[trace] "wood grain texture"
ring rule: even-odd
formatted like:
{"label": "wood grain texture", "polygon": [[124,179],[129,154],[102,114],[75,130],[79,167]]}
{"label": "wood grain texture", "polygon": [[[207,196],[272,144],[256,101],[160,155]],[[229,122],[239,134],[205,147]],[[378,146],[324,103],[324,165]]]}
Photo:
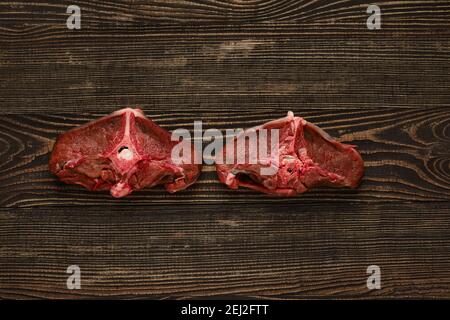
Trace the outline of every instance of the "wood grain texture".
{"label": "wood grain texture", "polygon": [[[450,208],[448,203],[426,204],[349,204],[278,206],[276,211],[264,204],[248,206],[235,205],[217,206],[208,205],[143,207],[138,210],[119,209],[112,207],[102,210],[91,208],[67,210],[61,209],[0,209],[0,298],[45,298],[146,297],[153,298],[234,297],[296,298],[329,297],[376,298],[387,297],[447,297],[450,289],[450,261],[448,254],[450,247]],[[66,289],[66,268],[73,264],[80,265],[83,289],[75,291]],[[371,291],[366,288],[367,266],[378,264],[382,271],[382,289]]]}
{"label": "wood grain texture", "polygon": [[[368,1],[213,0],[131,1],[76,1],[82,11],[82,30],[67,30],[66,25],[68,1],[0,1],[0,298],[97,298],[102,297],[143,298],[242,297],[282,299],[291,298],[450,298],[450,3],[446,1],[377,1],[382,11],[382,30],[368,31],[366,25]],[[285,115],[288,109],[320,126],[339,140],[357,145],[366,163],[366,174],[358,190],[322,188],[291,199],[271,198],[248,190],[232,191],[218,183],[213,167],[206,166],[197,184],[173,196],[156,187],[117,201],[105,193],[90,193],[79,187],[62,184],[46,169],[49,153],[58,134],[125,106],[139,106],[162,127],[171,130],[181,127],[192,130],[194,120],[204,120],[204,128],[247,128]],[[82,291],[66,290],[67,266],[77,263],[82,269]],[[367,291],[367,265],[378,264],[382,272],[382,290]]]}
{"label": "wood grain texture", "polygon": [[[366,10],[367,6],[375,2],[358,0],[336,1],[319,0],[309,1],[284,0],[280,1],[268,0],[257,1],[221,0],[204,0],[200,1],[186,0],[175,0],[171,1],[157,0],[126,0],[110,2],[104,1],[68,1],[47,0],[39,2],[19,1],[0,2],[0,19],[6,24],[57,24],[67,19],[66,9],[69,5],[76,4],[82,9],[83,24],[90,25],[128,25],[159,24],[163,25],[172,24],[192,24],[196,25],[256,23],[260,22],[283,21],[334,23],[339,22],[347,23],[364,22],[367,17]],[[383,17],[386,21],[419,22],[429,24],[446,22],[450,12],[450,5],[448,1],[442,0],[415,1],[411,0],[396,1],[388,0],[375,1],[382,9]]]}
{"label": "wood grain texture", "polygon": [[252,110],[266,108],[353,108],[406,107],[411,108],[450,107],[450,28],[432,31],[381,30],[375,33],[366,31],[365,26],[342,28],[306,27],[297,25],[233,27],[163,27],[108,29],[87,28],[81,32],[67,30],[63,25],[58,27],[36,27],[30,31],[16,32],[1,30],[0,35],[1,56],[0,65],[0,93],[1,113],[29,113],[50,110],[54,112],[111,112],[124,106],[141,105],[169,110],[178,106],[194,110],[198,108],[214,110],[232,108]]}
{"label": "wood grain texture", "polygon": [[[344,142],[356,145],[361,153],[365,162],[366,169],[362,184],[358,190],[342,189],[322,189],[303,194],[296,199],[288,198],[275,198],[245,189],[235,192],[218,182],[214,166],[205,166],[198,182],[186,190],[175,194],[167,194],[163,188],[146,189],[118,201],[106,193],[94,193],[77,186],[71,186],[59,182],[48,170],[49,153],[58,134],[96,118],[101,115],[80,114],[48,115],[37,114],[0,116],[0,136],[3,146],[0,185],[2,196],[1,207],[33,207],[45,205],[68,206],[78,206],[109,203],[121,206],[161,203],[225,203],[229,201],[249,203],[295,204],[300,202],[355,201],[378,202],[382,200],[450,201],[450,195],[450,150],[450,112],[448,108],[438,108],[421,110],[413,109],[382,108],[375,110],[349,110],[342,111],[293,109],[294,112],[317,124]],[[278,110],[262,110],[258,112],[220,111],[214,112],[184,111],[180,108],[177,112],[148,110],[147,114],[169,131],[178,128],[193,129],[194,120],[204,120],[204,128],[248,128],[285,115]]]}

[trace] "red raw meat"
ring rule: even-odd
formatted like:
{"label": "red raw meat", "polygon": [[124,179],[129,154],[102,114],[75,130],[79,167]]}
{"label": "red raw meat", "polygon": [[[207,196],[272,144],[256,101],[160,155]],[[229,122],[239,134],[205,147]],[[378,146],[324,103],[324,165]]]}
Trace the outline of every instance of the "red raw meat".
{"label": "red raw meat", "polygon": [[[187,164],[176,165],[171,159],[172,148],[180,142],[171,141],[171,134],[146,117],[140,109],[127,108],[115,112],[108,116],[69,131],[59,137],[54,147],[49,164],[50,170],[59,177],[61,181],[71,184],[79,184],[90,190],[110,190],[111,195],[115,197],[123,197],[136,190],[163,184],[170,193],[184,189],[195,182],[201,172],[201,165]],[[195,157],[193,145],[191,159]]]}
{"label": "red raw meat", "polygon": [[[222,164],[216,161],[216,169],[220,180],[233,190],[241,186],[249,188],[266,193],[281,196],[294,196],[316,186],[347,187],[353,188],[357,187],[363,175],[364,165],[362,158],[352,145],[343,144],[333,139],[323,130],[300,117],[294,117],[293,113],[289,112],[287,117],[268,122],[260,126],[246,130],[243,134],[247,136],[250,132],[255,132],[259,136],[262,129],[267,129],[268,146],[271,142],[270,129],[278,129],[279,135],[278,155],[271,155],[264,159],[258,158],[257,164],[251,164],[249,152],[251,140],[246,138],[245,158],[240,165],[236,159],[237,152],[242,151],[237,149],[237,136],[234,140],[234,161],[230,164]],[[276,173],[261,175],[261,168],[269,168],[269,166],[276,168]],[[232,150],[231,144],[228,152],[226,147],[219,155],[226,160],[226,154]]]}

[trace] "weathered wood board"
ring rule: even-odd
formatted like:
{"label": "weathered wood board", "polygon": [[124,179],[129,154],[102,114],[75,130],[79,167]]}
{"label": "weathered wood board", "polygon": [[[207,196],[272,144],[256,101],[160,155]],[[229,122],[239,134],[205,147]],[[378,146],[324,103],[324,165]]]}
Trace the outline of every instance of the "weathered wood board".
{"label": "weathered wood board", "polygon": [[[48,1],[36,2],[16,1],[0,2],[0,298],[182,298],[203,297],[330,298],[450,298],[450,1],[378,1],[382,14],[382,29],[369,31],[366,26],[368,1],[114,1],[78,1],[82,14],[81,30],[68,30],[66,25],[68,1]],[[292,199],[273,198],[248,190],[232,191],[218,182],[213,166],[205,166],[197,185],[171,196],[161,188],[144,190],[121,200],[58,182],[46,167],[55,138],[64,131],[126,106],[139,106],[165,129],[185,128],[192,130],[194,120],[203,120],[204,129],[247,128],[285,115],[288,109],[325,129],[341,141],[357,145],[366,163],[366,172],[359,190],[321,188]],[[82,290],[67,290],[67,266],[75,264],[82,269]],[[376,264],[382,269],[382,289],[368,291],[366,267]]]}

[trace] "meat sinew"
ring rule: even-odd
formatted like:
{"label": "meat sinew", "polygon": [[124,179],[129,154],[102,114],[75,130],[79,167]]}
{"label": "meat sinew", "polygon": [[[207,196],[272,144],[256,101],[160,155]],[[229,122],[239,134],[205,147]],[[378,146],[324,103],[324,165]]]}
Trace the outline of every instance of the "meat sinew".
{"label": "meat sinew", "polygon": [[[164,185],[167,190],[172,193],[184,189],[195,182],[201,172],[201,166],[189,163],[175,164],[171,159],[171,153],[174,146],[183,142],[171,141],[171,134],[146,117],[140,109],[126,108],[78,128],[73,129],[65,133],[58,138],[53,150],[49,164],[50,170],[59,177],[61,181],[71,184],[78,184],[95,191],[110,190],[111,196],[118,197],[125,196],[136,190],[157,185]],[[195,158],[193,146],[191,144],[191,159]]]}
{"label": "meat sinew", "polygon": [[[353,188],[357,187],[363,175],[364,165],[362,158],[352,145],[343,144],[335,140],[320,128],[300,117],[295,117],[291,111],[287,116],[247,130],[231,140],[231,146],[223,149],[216,158],[216,168],[220,180],[233,190],[241,186],[266,193],[281,196],[294,196],[316,186],[346,187]],[[267,143],[265,156],[260,156],[258,151],[257,161],[249,162],[252,155],[262,144],[250,139],[251,133],[255,133],[258,138],[262,135],[262,131],[266,131],[267,139],[262,143]],[[245,148],[240,148],[236,140],[241,137],[245,143]],[[237,161],[238,152],[244,152],[244,161]],[[270,153],[272,143],[275,138],[275,151]],[[271,169],[263,175],[262,168]],[[271,132],[277,132],[278,138]],[[228,152],[228,158],[234,161],[226,161]],[[217,161],[220,155],[221,162]]]}

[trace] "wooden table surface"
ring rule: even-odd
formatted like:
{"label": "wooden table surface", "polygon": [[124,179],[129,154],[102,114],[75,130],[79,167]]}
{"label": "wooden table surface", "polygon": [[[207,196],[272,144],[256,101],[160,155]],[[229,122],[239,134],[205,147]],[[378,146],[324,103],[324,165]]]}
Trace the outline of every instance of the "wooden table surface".
{"label": "wooden table surface", "polygon": [[[382,30],[368,30],[366,26],[368,1],[229,1],[221,0],[185,1],[62,1],[0,1],[0,298],[191,298],[195,297],[336,298],[450,298],[450,1],[377,1],[382,13]],[[139,106],[164,129],[193,128],[193,120],[204,120],[204,128],[247,128],[283,116],[290,110],[318,125],[343,142],[357,145],[366,163],[366,173],[359,190],[321,188],[290,199],[273,198],[248,190],[233,191],[218,182],[213,166],[205,166],[197,185],[171,196],[161,188],[144,190],[121,200],[58,182],[46,167],[55,138],[64,131],[126,106]],[[68,4],[78,4],[81,9],[81,30],[69,30],[66,26]],[[81,290],[67,290],[67,266],[78,265],[81,269]],[[378,265],[381,270],[381,290],[367,290],[367,266]]]}

